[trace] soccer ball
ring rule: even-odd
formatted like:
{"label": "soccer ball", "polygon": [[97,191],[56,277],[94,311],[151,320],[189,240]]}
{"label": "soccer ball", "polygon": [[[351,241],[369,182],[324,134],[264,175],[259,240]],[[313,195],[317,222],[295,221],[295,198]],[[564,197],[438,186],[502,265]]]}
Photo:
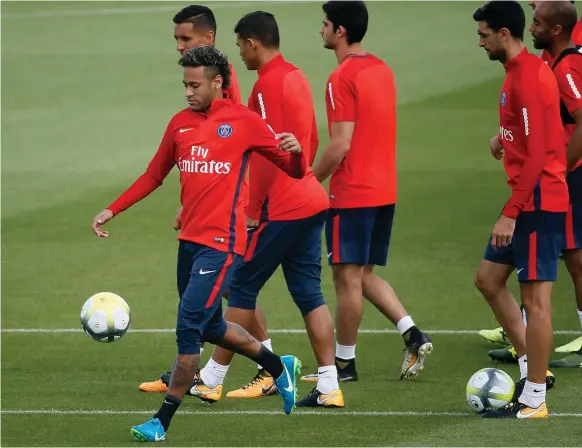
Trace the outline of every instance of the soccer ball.
{"label": "soccer ball", "polygon": [[102,292],[94,295],[87,300],[84,304],[81,311],[80,318],[81,324],[86,334],[96,341],[103,342],[113,342],[121,338],[129,328],[131,323],[130,310],[129,306],[124,299],[114,293],[106,292]]}
{"label": "soccer ball", "polygon": [[467,400],[472,409],[478,413],[501,408],[511,402],[515,389],[515,385],[511,377],[503,371],[495,368],[485,368],[475,373],[468,382],[466,389],[466,394]]}

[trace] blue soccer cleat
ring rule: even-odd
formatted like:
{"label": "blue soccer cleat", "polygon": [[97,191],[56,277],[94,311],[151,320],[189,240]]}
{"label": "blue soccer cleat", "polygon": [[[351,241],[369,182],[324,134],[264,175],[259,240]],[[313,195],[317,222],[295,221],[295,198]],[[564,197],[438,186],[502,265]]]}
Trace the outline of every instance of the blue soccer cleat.
{"label": "blue soccer cleat", "polygon": [[280,357],[283,364],[284,370],[280,377],[275,380],[278,392],[283,397],[284,403],[284,412],[289,415],[295,407],[297,396],[296,380],[300,373],[301,367],[301,362],[297,357],[290,355]]}
{"label": "blue soccer cleat", "polygon": [[159,419],[155,418],[152,418],[143,424],[131,427],[131,432],[132,436],[138,440],[145,442],[155,442],[164,441],[166,437],[165,431]]}

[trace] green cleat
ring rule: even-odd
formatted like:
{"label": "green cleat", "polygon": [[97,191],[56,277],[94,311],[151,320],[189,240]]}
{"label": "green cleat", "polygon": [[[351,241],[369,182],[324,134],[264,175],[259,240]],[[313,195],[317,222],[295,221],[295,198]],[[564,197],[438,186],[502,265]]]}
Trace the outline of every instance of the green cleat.
{"label": "green cleat", "polygon": [[507,345],[511,344],[506,334],[501,327],[491,330],[483,330],[479,331],[479,335],[486,340],[490,342],[502,345]]}
{"label": "green cleat", "polygon": [[582,349],[582,337],[580,337],[575,340],[567,344],[562,346],[555,349],[555,352],[560,353],[568,353],[568,354],[580,352]]}
{"label": "green cleat", "polygon": [[577,368],[582,368],[582,350],[578,351],[580,352],[573,353],[568,356],[558,360],[554,360],[550,361],[550,367],[554,367]]}
{"label": "green cleat", "polygon": [[509,345],[503,349],[491,350],[488,354],[490,358],[496,361],[506,363],[517,363],[517,354],[513,346]]}

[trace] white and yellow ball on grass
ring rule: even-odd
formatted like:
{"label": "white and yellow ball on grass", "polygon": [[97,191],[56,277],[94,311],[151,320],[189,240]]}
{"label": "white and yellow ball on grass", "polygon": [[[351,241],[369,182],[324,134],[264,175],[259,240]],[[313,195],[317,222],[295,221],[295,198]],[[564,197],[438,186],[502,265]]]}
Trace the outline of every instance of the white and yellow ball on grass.
{"label": "white and yellow ball on grass", "polygon": [[108,292],[100,292],[90,297],[83,305],[80,316],[81,324],[86,334],[96,341],[103,342],[113,342],[121,338],[129,328],[131,323],[130,310],[129,306],[123,298],[116,294]]}
{"label": "white and yellow ball on grass", "polygon": [[466,389],[466,394],[467,400],[472,409],[478,413],[501,408],[511,402],[515,389],[515,384],[511,377],[504,371],[494,368],[486,368],[478,371],[472,376],[468,382]]}

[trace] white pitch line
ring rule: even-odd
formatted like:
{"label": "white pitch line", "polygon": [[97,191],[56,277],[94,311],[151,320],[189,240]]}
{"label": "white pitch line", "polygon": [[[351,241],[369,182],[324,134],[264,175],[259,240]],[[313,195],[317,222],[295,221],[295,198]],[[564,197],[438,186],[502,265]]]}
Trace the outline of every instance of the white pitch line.
{"label": "white pitch line", "polygon": [[[307,411],[299,410],[293,412],[293,415],[307,415],[330,416],[334,417],[341,416],[351,416],[374,417],[382,416],[391,417],[400,417],[398,416],[410,417],[477,417],[477,414],[466,412],[427,412],[405,411],[312,411]],[[155,414],[156,410],[74,410],[40,409],[35,410],[23,409],[2,409],[0,413],[7,415],[151,415]],[[230,410],[218,411],[196,411],[180,410],[179,414],[186,415],[262,415],[266,416],[275,415],[286,415],[281,411],[255,410],[228,411]],[[567,417],[582,418],[582,413],[551,413],[551,417]]]}
{"label": "white pitch line", "polygon": [[[8,19],[23,18],[21,19],[45,18],[76,17],[102,15],[140,14],[162,12],[178,12],[179,6],[150,6],[148,7],[107,8],[100,9],[76,10],[65,10],[43,11],[27,13],[8,13],[0,15],[2,19]],[[230,8],[234,5],[226,3],[221,3],[217,4],[211,4],[212,10]],[[236,6],[246,6],[254,2],[236,2]]]}
{"label": "white pitch line", "polygon": [[[1,333],[82,333],[83,329],[77,328],[51,329],[46,328],[2,328]],[[479,330],[470,330],[440,329],[430,330],[425,330],[428,334],[451,335],[463,335],[478,334]],[[158,329],[130,329],[128,333],[175,333],[175,329],[169,328],[162,328]],[[386,329],[360,329],[357,333],[364,334],[399,334],[398,330]],[[306,329],[268,329],[269,334],[306,334]],[[582,331],[568,330],[558,330],[553,333],[559,335],[582,336]]]}

